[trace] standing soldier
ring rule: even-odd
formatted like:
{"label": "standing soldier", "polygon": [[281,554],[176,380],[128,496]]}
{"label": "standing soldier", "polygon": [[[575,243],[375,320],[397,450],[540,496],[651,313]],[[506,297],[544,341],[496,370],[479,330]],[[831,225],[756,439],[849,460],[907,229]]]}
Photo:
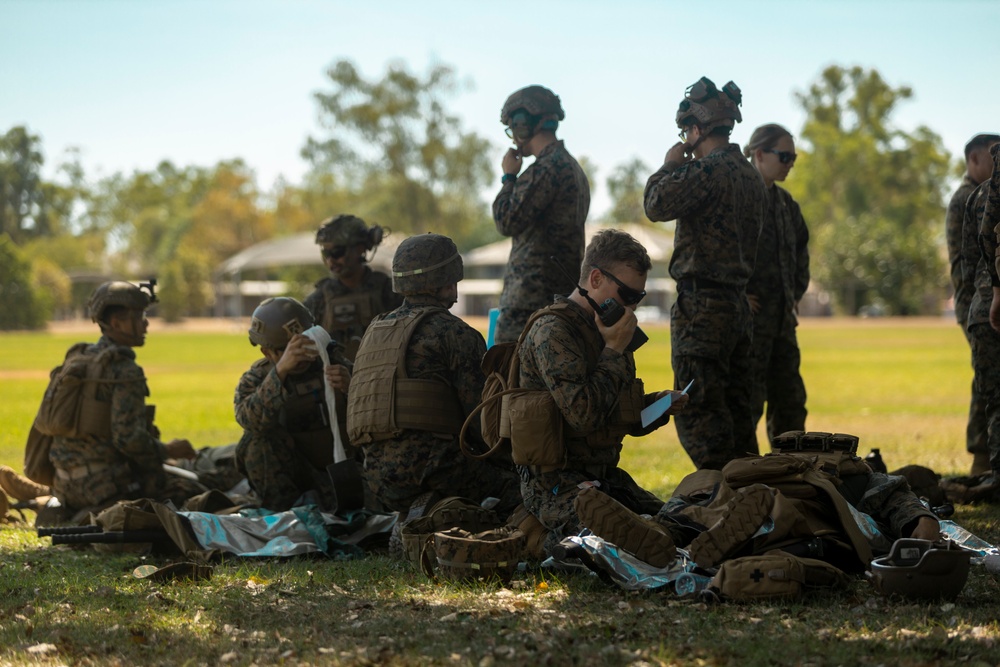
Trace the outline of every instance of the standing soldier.
{"label": "standing soldier", "polygon": [[81,406],[81,419],[76,433],[55,436],[48,456],[55,470],[52,492],[69,512],[106,506],[120,500],[147,498],[173,501],[179,508],[187,498],[206,490],[200,484],[164,473],[163,464],[168,459],[196,457],[189,440],[177,439],[165,444],[159,440],[150,418],[152,407],[144,404],[149,392],[143,370],[137,363],[134,348],[144,346],[148,325],[145,310],[154,299],[151,286],[146,291],[128,282],[116,281],[101,284],[91,296],[88,307],[92,320],[100,326],[102,336],[96,344],[78,344],[67,353],[67,360],[81,354],[89,363],[88,378],[96,378],[93,400]]}
{"label": "standing soldier", "polygon": [[[553,296],[566,294],[573,288],[549,257],[555,255],[572,271],[577,270],[583,258],[585,239],[584,224],[590,207],[590,188],[585,173],[555,134],[559,121],[565,117],[559,98],[550,90],[537,84],[513,92],[502,107],[501,119],[516,147],[508,150],[502,161],[502,187],[493,204],[493,214],[497,229],[502,235],[512,237],[512,248],[504,276],[504,284],[500,299],[500,315],[494,339],[497,343],[516,341],[532,312],[552,303]],[[520,176],[523,157],[536,156],[535,162]]]}
{"label": "standing soldier", "polygon": [[[366,332],[357,355],[348,402],[348,425],[351,442],[364,446],[366,483],[375,495],[389,510],[407,512],[415,505],[429,508],[436,499],[458,495],[480,502],[489,496],[500,500],[496,511],[510,513],[520,502],[519,480],[513,469],[466,458],[460,449],[459,434],[465,419],[480,402],[484,383],[481,362],[486,350],[482,335],[447,310],[457,301],[457,284],[463,277],[463,262],[452,239],[438,234],[424,234],[405,239],[396,250],[392,269],[394,290],[405,297],[401,307],[375,318]],[[471,430],[480,432],[478,419]]]}
{"label": "standing soldier", "polygon": [[[970,345],[972,341],[969,330],[970,320],[970,309],[976,290],[977,267],[986,272],[986,266],[980,263],[982,257],[978,242],[979,227],[978,219],[967,227],[963,225],[967,203],[971,194],[978,185],[990,177],[992,162],[989,153],[989,146],[1000,141],[1000,134],[977,134],[965,145],[966,172],[959,187],[951,198],[946,215],[946,235],[954,296],[954,308],[957,321]],[[971,397],[966,437],[967,451],[974,456],[970,474],[977,475],[989,470],[989,455],[987,439],[987,427],[984,403],[976,388],[977,384],[975,376],[972,383]],[[986,323],[985,312],[978,316],[979,323]],[[988,308],[990,298],[986,303],[979,306]],[[981,279],[988,283],[986,276]]]}
{"label": "standing soldier", "polygon": [[646,216],[653,221],[676,220],[675,248],[668,270],[677,283],[678,296],[671,312],[672,363],[676,388],[693,380],[691,407],[675,419],[679,438],[697,468],[721,468],[728,461],[757,451],[752,418],[750,352],[752,319],[745,289],[752,272],[767,198],[762,178],[729,139],[736,122],[741,122],[741,90],[731,81],[720,90],[705,77],[689,87],[675,117],[682,141],[669,149],[663,166],[648,179],[643,199]]}
{"label": "standing soldier", "polygon": [[332,275],[318,282],[314,291],[305,299],[304,304],[312,314],[313,320],[324,328],[334,340],[344,346],[346,358],[353,361],[361,338],[370,321],[377,315],[398,307],[403,298],[393,292],[390,278],[383,273],[372,270],[367,264],[368,254],[377,248],[383,237],[384,229],[378,225],[367,227],[365,221],[355,216],[342,214],[328,220],[322,224],[316,235],[316,243],[320,246],[324,262]]}
{"label": "standing soldier", "polygon": [[787,191],[775,184],[785,180],[796,159],[794,140],[789,132],[780,125],[769,124],[756,128],[744,152],[763,178],[769,196],[756,257],[755,270],[747,286],[747,294],[753,316],[752,355],[754,386],[752,401],[754,428],[768,406],[766,422],[768,441],[787,431],[805,431],[806,391],[800,372],[800,353],[796,333],[798,304],[809,284],[808,230],[798,205]]}
{"label": "standing soldier", "polygon": [[[331,364],[324,369],[315,342],[302,333],[314,325],[309,311],[294,298],[280,297],[265,299],[253,312],[249,334],[251,345],[260,346],[262,355],[241,378],[234,397],[236,422],[245,430],[236,449],[237,466],[260,498],[263,507],[281,512],[303,502],[314,502],[329,510],[337,508],[337,500],[327,468],[334,460],[334,439],[326,396],[325,378],[338,394],[348,391],[350,376],[341,348],[332,342],[328,348]],[[340,428],[345,429],[345,414],[341,410],[338,421]],[[310,492],[315,496],[304,500],[302,496]]]}

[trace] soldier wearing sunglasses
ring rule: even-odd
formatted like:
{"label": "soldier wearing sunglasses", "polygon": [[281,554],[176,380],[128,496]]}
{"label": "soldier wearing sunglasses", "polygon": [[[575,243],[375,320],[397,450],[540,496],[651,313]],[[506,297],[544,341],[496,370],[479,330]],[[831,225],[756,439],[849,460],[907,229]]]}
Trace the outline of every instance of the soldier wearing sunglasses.
{"label": "soldier wearing sunglasses", "polygon": [[757,127],[743,151],[763,178],[768,194],[768,203],[757,251],[755,270],[747,286],[747,295],[754,316],[752,350],[754,383],[752,407],[755,427],[764,413],[765,401],[767,405],[766,425],[769,442],[786,431],[805,431],[806,407],[806,391],[800,372],[800,352],[796,335],[798,303],[809,285],[808,231],[799,207],[786,190],[776,184],[785,180],[796,159],[794,140],[788,130],[776,123]]}
{"label": "soldier wearing sunglasses", "polygon": [[[501,121],[514,144],[502,159],[502,187],[493,204],[493,215],[497,230],[503,235],[512,237],[512,249],[505,271],[503,288],[500,298],[500,316],[494,338],[497,343],[516,341],[531,313],[552,303],[553,295],[567,293],[569,289],[565,278],[548,258],[554,255],[560,257],[566,266],[578,267],[583,258],[585,239],[584,225],[590,206],[590,189],[588,180],[579,164],[556,137],[556,128],[565,115],[558,97],[549,89],[535,85],[516,91],[506,101],[501,112]],[[522,173],[523,158],[535,156],[535,162]]]}
{"label": "soldier wearing sunglasses", "polygon": [[[683,411],[689,397],[676,390],[646,393],[642,381],[636,377],[636,365],[630,346],[637,323],[634,311],[642,298],[651,261],[645,248],[626,232],[609,228],[595,235],[586,249],[577,289],[567,297],[558,297],[555,303],[533,315],[518,349],[520,363],[519,386],[540,399],[529,400],[534,409],[519,411],[519,421],[557,426],[549,447],[535,445],[544,440],[541,430],[528,434],[528,446],[546,450],[522,455],[521,443],[511,434],[515,462],[531,458],[536,464],[518,466],[524,505],[548,531],[544,546],[549,553],[565,536],[577,534],[582,526],[573,503],[583,487],[597,486],[636,513],[655,513],[663,503],[653,494],[643,489],[618,465],[625,435],[643,436],[668,423],[669,415]],[[668,411],[643,427],[640,410],[670,393],[672,401]],[[624,314],[612,324],[604,324],[596,308],[612,298],[624,306]],[[515,410],[513,399],[508,403],[512,416]]]}
{"label": "soldier wearing sunglasses", "polygon": [[745,290],[753,269],[767,195],[761,177],[729,139],[736,122],[741,122],[741,90],[731,81],[719,90],[712,81],[704,77],[688,88],[675,117],[682,141],[669,148],[663,166],[648,179],[643,199],[646,216],[653,221],[676,220],[675,245],[668,272],[677,282],[678,296],[671,312],[672,364],[676,383],[694,380],[690,409],[675,419],[679,438],[695,465],[700,468],[720,468],[732,459],[756,452],[751,406],[750,340],[752,321]]}
{"label": "soldier wearing sunglasses", "polygon": [[324,263],[332,275],[316,283],[316,288],[303,302],[318,323],[343,347],[346,358],[353,361],[363,334],[371,320],[378,314],[392,310],[402,304],[402,297],[392,291],[391,279],[383,273],[372,270],[366,263],[381,242],[385,230],[377,225],[370,227],[361,218],[351,215],[338,215],[323,223],[317,233],[316,242],[320,247]]}

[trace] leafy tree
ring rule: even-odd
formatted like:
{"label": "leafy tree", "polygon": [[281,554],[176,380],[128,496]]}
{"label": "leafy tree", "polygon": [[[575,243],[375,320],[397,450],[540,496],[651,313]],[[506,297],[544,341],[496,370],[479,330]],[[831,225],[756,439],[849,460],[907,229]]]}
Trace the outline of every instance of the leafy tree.
{"label": "leafy tree", "polygon": [[489,142],[474,133],[463,131],[459,119],[447,112],[444,100],[458,88],[452,68],[442,65],[433,66],[424,78],[411,73],[400,63],[391,64],[380,80],[366,80],[351,62],[342,59],[327,71],[333,90],[315,94],[326,135],[320,138],[310,137],[301,152],[312,164],[314,175],[331,174],[349,190],[358,195],[355,213],[403,233],[436,231],[452,235],[459,244],[490,219],[478,195],[493,174],[488,155]]}
{"label": "leafy tree", "polygon": [[3,305],[0,309],[0,330],[27,329],[41,328],[46,321],[45,304],[40,301],[33,287],[31,264],[7,233],[0,233],[0,301]]}
{"label": "leafy tree", "polygon": [[612,201],[612,206],[607,216],[610,221],[618,224],[627,223],[649,223],[649,219],[645,216],[643,204],[643,196],[646,180],[652,171],[639,157],[616,167],[606,181]]}
{"label": "leafy tree", "polygon": [[914,94],[908,86],[892,87],[874,70],[829,66],[805,93],[796,94],[808,117],[800,136],[806,145],[798,147],[799,161],[787,186],[800,205],[811,230],[811,253],[814,278],[834,294],[837,306],[845,312],[854,313],[867,304],[879,304],[894,314],[911,314],[933,310],[944,286],[945,275],[940,254],[940,222],[945,214],[945,187],[953,164],[938,135],[922,125],[909,134],[891,123],[896,107]]}

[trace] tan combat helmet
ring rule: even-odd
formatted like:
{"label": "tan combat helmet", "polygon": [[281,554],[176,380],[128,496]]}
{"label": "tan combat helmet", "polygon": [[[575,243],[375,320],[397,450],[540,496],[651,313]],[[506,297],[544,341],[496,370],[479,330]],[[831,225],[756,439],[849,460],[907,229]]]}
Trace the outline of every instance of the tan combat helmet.
{"label": "tan combat helmet", "polygon": [[538,85],[531,85],[516,91],[509,96],[502,107],[500,121],[505,125],[509,125],[513,113],[518,110],[523,109],[533,116],[554,116],[556,120],[563,120],[565,116],[559,97],[548,88]]}
{"label": "tan combat helmet", "polygon": [[689,125],[696,124],[702,128],[702,134],[706,135],[716,128],[725,126],[732,129],[737,122],[742,122],[742,116],[739,107],[742,102],[742,95],[738,86],[730,80],[720,91],[710,79],[703,77],[687,88],[684,100],[680,103],[675,119],[678,127],[683,128]]}
{"label": "tan combat helmet", "polygon": [[277,350],[285,348],[292,336],[305,331],[314,325],[313,317],[307,308],[297,300],[287,297],[272,297],[263,301],[253,312],[249,332],[249,339],[252,345]]}
{"label": "tan combat helmet", "polygon": [[324,221],[317,232],[315,243],[320,244],[331,244],[339,246],[349,246],[360,244],[364,246],[366,250],[371,250],[380,244],[386,231],[383,227],[376,225],[368,227],[365,221],[359,217],[348,214],[341,214]]}
{"label": "tan combat helmet", "polygon": [[394,292],[404,295],[432,293],[441,288],[463,280],[463,262],[456,245],[449,237],[433,233],[428,233],[407,238],[400,244],[395,253],[392,265],[392,284]]}
{"label": "tan combat helmet", "polygon": [[117,306],[138,310],[144,310],[152,303],[157,301],[155,290],[156,280],[152,279],[147,283],[142,283],[138,286],[124,281],[115,281],[103,283],[93,293],[88,303],[88,308],[92,321],[99,324],[103,332],[106,327],[105,311],[110,307]]}

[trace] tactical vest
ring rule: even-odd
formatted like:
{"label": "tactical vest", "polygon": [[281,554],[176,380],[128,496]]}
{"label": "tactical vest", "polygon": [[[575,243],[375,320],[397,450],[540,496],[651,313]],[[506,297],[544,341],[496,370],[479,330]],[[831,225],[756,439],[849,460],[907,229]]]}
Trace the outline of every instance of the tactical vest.
{"label": "tactical vest", "polygon": [[458,435],[464,420],[463,409],[453,388],[441,381],[407,377],[405,363],[411,337],[419,324],[427,315],[449,312],[439,306],[416,307],[407,317],[380,319],[371,323],[358,351],[348,399],[348,431],[351,442],[357,445],[395,438],[408,429],[436,433],[449,438]]}
{"label": "tactical vest", "polygon": [[[564,438],[567,460],[571,469],[574,465],[616,465],[618,461],[622,440],[635,425],[639,423],[645,399],[642,379],[634,378],[622,387],[611,414],[604,427],[588,433],[573,431],[564,422]],[[574,329],[582,339],[586,360],[588,376],[596,372],[601,354],[606,346],[604,338],[594,326],[580,326],[582,320],[569,301],[560,301],[546,308],[544,312],[556,315]],[[631,352],[626,352],[630,362],[634,363]]]}
{"label": "tactical vest", "polygon": [[315,467],[322,470],[334,462],[333,455],[334,442],[328,409],[326,404],[324,376],[321,372],[289,377],[284,384],[288,393],[285,404],[285,427],[300,453]]}

